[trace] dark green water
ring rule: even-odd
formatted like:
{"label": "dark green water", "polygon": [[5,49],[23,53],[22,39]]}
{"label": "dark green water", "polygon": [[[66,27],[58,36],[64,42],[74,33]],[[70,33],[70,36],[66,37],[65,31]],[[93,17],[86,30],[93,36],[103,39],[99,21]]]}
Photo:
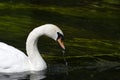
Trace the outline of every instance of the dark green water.
{"label": "dark green water", "polygon": [[63,56],[62,52],[57,43],[54,41],[46,37],[41,37],[38,43],[38,45],[42,55],[47,63],[48,67],[46,71],[31,73],[28,72],[11,74],[5,74],[1,73],[0,76],[0,80],[25,80],[23,79],[32,80],[41,80],[39,79],[48,80],[119,80],[120,72],[120,26],[119,28],[120,22],[120,16],[119,1],[108,0],[98,1],[99,0],[94,1],[94,0],[90,2],[91,1],[74,0],[76,1],[69,0],[61,1],[61,2],[53,0],[53,2],[47,2],[47,0],[42,1],[42,0],[37,3],[37,0],[32,0],[27,2],[23,0],[19,1],[11,0],[12,1],[5,0],[7,1],[0,1],[0,42],[4,42],[17,48],[25,52],[25,44],[27,36],[32,29],[36,27],[47,23],[51,23],[59,26],[63,31],[65,35],[65,40],[66,49],[65,56]]}
{"label": "dark green water", "polygon": [[66,59],[67,63],[67,66],[65,60],[63,59],[57,59],[47,60],[48,68],[46,71],[43,71],[31,73],[27,72],[19,73],[8,74],[0,73],[0,80],[119,80],[120,72],[120,63],[115,61],[113,61],[101,60],[96,57],[97,58],[74,58]]}

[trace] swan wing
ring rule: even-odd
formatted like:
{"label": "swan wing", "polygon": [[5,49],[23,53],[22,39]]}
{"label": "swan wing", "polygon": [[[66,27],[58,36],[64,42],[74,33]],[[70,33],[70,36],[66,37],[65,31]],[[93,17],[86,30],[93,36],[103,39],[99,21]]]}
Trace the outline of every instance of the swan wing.
{"label": "swan wing", "polygon": [[18,72],[27,71],[29,68],[29,60],[27,56],[21,51],[11,46],[4,43],[0,42],[0,72]]}

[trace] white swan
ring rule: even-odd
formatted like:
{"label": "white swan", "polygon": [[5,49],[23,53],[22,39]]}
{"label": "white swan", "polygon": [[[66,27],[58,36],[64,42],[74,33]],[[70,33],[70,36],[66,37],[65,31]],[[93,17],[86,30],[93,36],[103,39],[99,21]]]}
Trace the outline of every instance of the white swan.
{"label": "white swan", "polygon": [[65,49],[64,45],[62,41],[63,33],[56,25],[50,24],[46,24],[44,25],[43,25],[34,29],[29,35],[26,42],[26,47],[27,55],[28,55],[27,57],[24,53],[17,49],[11,46],[4,43],[0,42],[0,72],[4,72],[9,73],[17,72],[32,71],[38,71],[43,70],[47,68],[47,66],[45,62],[39,53],[37,46],[38,38],[43,35],[45,35],[57,41],[58,41],[58,42],[63,49]]}

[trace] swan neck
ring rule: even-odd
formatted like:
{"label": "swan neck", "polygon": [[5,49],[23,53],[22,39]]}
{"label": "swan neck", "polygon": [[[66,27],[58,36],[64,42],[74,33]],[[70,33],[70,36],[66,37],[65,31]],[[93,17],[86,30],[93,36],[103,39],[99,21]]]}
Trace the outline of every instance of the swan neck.
{"label": "swan neck", "polygon": [[[39,53],[37,46],[38,38],[43,35],[41,31],[41,33],[37,30],[39,29],[35,29],[31,32],[30,33],[28,36],[26,43],[26,50],[29,58],[31,56]],[[39,33],[38,34],[38,32],[39,32]]]}
{"label": "swan neck", "polygon": [[33,30],[29,35],[27,39],[26,46],[26,48],[27,54],[31,64],[31,68],[34,70],[44,70],[42,69],[46,68],[46,64],[44,60],[43,59],[40,54],[37,46],[38,38],[43,35],[42,29],[37,29],[37,28]]}

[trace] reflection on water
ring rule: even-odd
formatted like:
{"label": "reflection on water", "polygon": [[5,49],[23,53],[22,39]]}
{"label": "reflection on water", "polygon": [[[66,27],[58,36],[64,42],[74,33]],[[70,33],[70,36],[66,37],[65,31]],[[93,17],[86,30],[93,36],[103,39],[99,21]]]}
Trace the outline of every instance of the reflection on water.
{"label": "reflection on water", "polygon": [[[91,59],[83,58],[85,59],[80,58],[76,59],[77,58],[70,59],[72,58],[68,59],[63,58],[63,61],[62,59],[57,61],[54,61],[54,60],[48,64],[48,69],[47,76],[45,80],[119,80],[120,72],[120,63],[116,61],[110,61],[102,59],[95,59],[89,58]],[[66,62],[67,60],[67,64],[66,66]]]}
{"label": "reflection on water", "polygon": [[30,73],[30,72],[16,73],[0,73],[0,80],[40,80],[45,78],[46,76],[45,75],[46,71],[41,71],[37,72],[34,72]]}
{"label": "reflection on water", "polygon": [[47,60],[48,65],[48,69],[44,71],[36,72],[31,72],[33,73],[28,72],[20,73],[16,73],[10,74],[0,73],[0,80],[119,80],[120,72],[120,62],[118,61],[111,61],[103,59],[89,58],[67,58],[63,57],[62,59],[57,59]]}

